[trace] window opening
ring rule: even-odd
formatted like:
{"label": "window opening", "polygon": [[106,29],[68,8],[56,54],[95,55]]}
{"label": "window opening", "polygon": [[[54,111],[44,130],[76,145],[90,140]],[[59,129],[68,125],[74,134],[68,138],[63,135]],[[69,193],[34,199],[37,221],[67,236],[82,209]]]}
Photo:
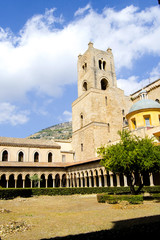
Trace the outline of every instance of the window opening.
{"label": "window opening", "polygon": [[106,63],[107,62],[103,61],[103,70],[106,70]]}
{"label": "window opening", "polygon": [[84,63],[82,66],[83,70],[86,71],[87,69],[87,63]]}
{"label": "window opening", "polygon": [[150,118],[149,117],[145,117],[145,123],[146,127],[150,126]]}
{"label": "window opening", "polygon": [[83,115],[82,113],[80,117],[81,123],[81,129],[83,126]]}
{"label": "window opening", "polygon": [[110,133],[110,124],[108,122],[107,126],[108,124],[108,133]]}
{"label": "window opening", "polygon": [[20,153],[19,151],[18,158],[18,162],[23,162],[23,157],[24,155],[22,151]]}
{"label": "window opening", "polygon": [[99,68],[101,71],[102,67],[102,62],[103,61],[99,60]]}
{"label": "window opening", "polygon": [[160,100],[158,99],[154,100],[159,103],[160,103]]}
{"label": "window opening", "polygon": [[136,121],[135,119],[130,120],[132,121],[132,128],[135,129],[137,128]]}
{"label": "window opening", "polygon": [[39,153],[37,152],[35,152],[34,157],[34,162],[39,162]]}
{"label": "window opening", "polygon": [[8,153],[5,149],[5,151],[3,151],[2,156],[2,161],[8,161]]}
{"label": "window opening", "polygon": [[48,154],[48,162],[52,162],[52,153],[50,151]]}
{"label": "window opening", "polygon": [[108,83],[106,79],[102,79],[101,82],[101,90],[106,90]]}
{"label": "window opening", "polygon": [[83,152],[83,143],[81,143],[81,152]]}
{"label": "window opening", "polygon": [[105,101],[106,107],[108,103],[107,99],[107,96],[105,96]]}
{"label": "window opening", "polygon": [[86,91],[87,91],[87,82],[84,82],[83,85],[83,90]]}

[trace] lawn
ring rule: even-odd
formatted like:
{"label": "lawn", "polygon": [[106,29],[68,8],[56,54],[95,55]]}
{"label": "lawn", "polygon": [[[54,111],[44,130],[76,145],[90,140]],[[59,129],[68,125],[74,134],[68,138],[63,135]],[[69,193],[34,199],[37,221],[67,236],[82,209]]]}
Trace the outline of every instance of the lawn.
{"label": "lawn", "polygon": [[[12,200],[0,200],[0,235],[3,240],[37,240],[45,238],[47,239],[56,237],[57,236],[64,236],[97,231],[105,230],[114,228],[117,222],[128,219],[133,219],[137,218],[136,223],[138,222],[138,219],[148,216],[153,216],[160,215],[160,203],[155,201],[146,201],[142,204],[132,205],[122,202],[123,203],[113,205],[105,203],[98,203],[95,194],[90,195],[83,195],[61,196],[36,196],[29,198],[21,198],[19,197]],[[125,222],[125,227],[127,226]]]}

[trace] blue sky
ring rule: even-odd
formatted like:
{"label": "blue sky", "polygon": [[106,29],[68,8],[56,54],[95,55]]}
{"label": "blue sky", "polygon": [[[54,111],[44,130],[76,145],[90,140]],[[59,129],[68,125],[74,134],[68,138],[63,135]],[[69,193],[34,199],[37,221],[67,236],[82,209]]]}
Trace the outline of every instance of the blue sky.
{"label": "blue sky", "polygon": [[159,78],[160,74],[160,7],[157,0],[94,0],[89,1],[83,0],[0,0],[0,92],[0,136],[15,137],[26,137],[42,129],[64,121],[71,120],[71,104],[77,97],[77,56],[84,53],[88,46],[88,42],[92,41],[95,47],[104,50],[111,46],[114,56],[118,86],[124,90],[126,95],[131,93],[151,82]]}

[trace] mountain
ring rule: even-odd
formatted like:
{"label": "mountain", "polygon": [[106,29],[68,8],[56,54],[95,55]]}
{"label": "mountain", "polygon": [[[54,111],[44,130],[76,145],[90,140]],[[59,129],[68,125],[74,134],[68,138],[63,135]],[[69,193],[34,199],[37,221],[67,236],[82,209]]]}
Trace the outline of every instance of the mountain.
{"label": "mountain", "polygon": [[64,122],[66,123],[61,123],[47,128],[43,129],[40,131],[28,137],[28,138],[33,139],[68,139],[72,137],[72,122]]}

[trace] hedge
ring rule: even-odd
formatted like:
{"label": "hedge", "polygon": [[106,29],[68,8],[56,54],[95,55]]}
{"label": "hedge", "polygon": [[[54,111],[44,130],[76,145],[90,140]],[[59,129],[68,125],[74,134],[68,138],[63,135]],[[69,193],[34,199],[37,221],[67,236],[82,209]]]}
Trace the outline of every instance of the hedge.
{"label": "hedge", "polygon": [[[89,188],[85,187],[87,188],[0,188],[0,199],[12,199],[19,196],[22,197],[30,197],[34,195],[64,195],[83,194],[94,194],[103,193],[114,194],[123,195],[130,194],[130,188],[128,187],[93,187]],[[160,193],[160,186],[156,186],[152,187],[143,187],[142,192],[156,193]]]}
{"label": "hedge", "polygon": [[101,194],[97,194],[97,200],[99,203],[103,203],[108,202],[106,203],[112,204],[119,203],[121,201],[127,201],[131,204],[139,204],[143,202],[143,195],[117,195]]}
{"label": "hedge", "polygon": [[12,199],[19,196],[22,197],[30,197],[36,195],[64,195],[83,194],[91,194],[104,193],[106,192],[112,194],[116,193],[117,194],[129,194],[130,190],[129,187],[110,187],[93,187],[89,188],[0,188],[0,199]]}

